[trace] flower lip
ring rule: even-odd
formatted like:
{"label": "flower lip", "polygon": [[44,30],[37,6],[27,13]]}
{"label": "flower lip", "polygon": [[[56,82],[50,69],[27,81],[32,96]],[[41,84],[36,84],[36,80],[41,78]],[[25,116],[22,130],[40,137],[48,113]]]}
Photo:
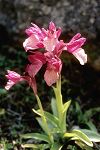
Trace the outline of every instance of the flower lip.
{"label": "flower lip", "polygon": [[5,75],[8,80],[7,85],[6,83],[5,89],[8,90],[14,85],[20,81],[24,80],[23,79],[22,76],[21,76],[17,73],[13,71],[7,70],[7,73],[9,74]]}
{"label": "flower lip", "polygon": [[83,64],[87,63],[87,53],[86,55],[84,49],[80,48],[78,50],[73,52],[73,54],[79,61],[81,65],[85,65]]}

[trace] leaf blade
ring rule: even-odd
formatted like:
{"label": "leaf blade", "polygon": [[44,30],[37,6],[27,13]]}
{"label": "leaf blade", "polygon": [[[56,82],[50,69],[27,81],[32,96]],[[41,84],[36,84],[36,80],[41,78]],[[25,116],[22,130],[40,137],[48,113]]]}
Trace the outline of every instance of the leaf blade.
{"label": "leaf blade", "polygon": [[41,141],[46,141],[44,142],[50,143],[50,141],[47,135],[39,133],[26,133],[28,134],[23,134],[22,133],[21,138],[28,139],[32,138],[33,139]]}
{"label": "leaf blade", "polygon": [[92,142],[100,142],[100,134],[96,132],[89,130],[85,129],[81,129],[81,131],[87,135],[90,139]]}

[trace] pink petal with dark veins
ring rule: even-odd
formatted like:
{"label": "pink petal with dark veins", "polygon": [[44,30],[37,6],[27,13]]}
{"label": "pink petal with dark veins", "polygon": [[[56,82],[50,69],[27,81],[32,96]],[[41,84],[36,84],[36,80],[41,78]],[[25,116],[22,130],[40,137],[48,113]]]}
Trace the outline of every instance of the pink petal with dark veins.
{"label": "pink petal with dark veins", "polygon": [[50,86],[56,82],[59,78],[59,76],[58,72],[54,70],[48,70],[50,69],[46,70],[45,74],[44,75],[44,79],[46,82],[48,86]]}
{"label": "pink petal with dark veins", "polygon": [[32,34],[31,36],[24,41],[23,46],[24,47],[26,51],[33,49],[33,50],[39,48],[37,45],[39,42],[39,40],[37,36]]}

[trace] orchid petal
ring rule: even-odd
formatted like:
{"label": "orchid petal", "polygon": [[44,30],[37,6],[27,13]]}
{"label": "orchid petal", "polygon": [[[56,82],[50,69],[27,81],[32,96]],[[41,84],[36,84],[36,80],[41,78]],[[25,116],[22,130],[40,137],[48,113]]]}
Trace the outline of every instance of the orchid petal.
{"label": "orchid petal", "polygon": [[28,64],[26,68],[26,73],[27,71],[29,75],[34,78],[35,76],[41,68],[43,64],[40,60],[35,60],[33,64]]}
{"label": "orchid petal", "polygon": [[56,45],[53,53],[57,56],[60,57],[60,56],[62,52],[64,47],[65,47],[65,42],[64,44],[63,40],[60,40]]}
{"label": "orchid petal", "polygon": [[5,89],[8,90],[16,83],[10,80],[8,80],[7,85],[6,83]]}
{"label": "orchid petal", "polygon": [[13,71],[7,70],[7,73],[9,74],[6,75],[7,79],[12,80],[15,82],[16,82],[16,81],[21,79],[21,76],[17,73]]}
{"label": "orchid petal", "polygon": [[85,38],[79,38],[81,39],[71,42],[70,41],[67,45],[67,48],[68,52],[72,53],[73,52],[78,49],[81,48],[81,47],[84,43],[86,40]]}
{"label": "orchid petal", "polygon": [[46,37],[43,42],[44,46],[46,50],[47,51],[52,52],[55,48],[56,45],[58,41],[56,38],[52,37],[53,38]]}
{"label": "orchid petal", "polygon": [[87,61],[87,53],[86,55],[84,49],[81,48],[79,49],[78,50],[73,52],[72,54],[78,59],[81,65],[84,65]]}
{"label": "orchid petal", "polygon": [[54,70],[48,70],[50,69],[46,70],[45,74],[44,75],[44,79],[46,82],[48,86],[50,86],[56,82],[59,78],[59,76],[58,72]]}
{"label": "orchid petal", "polygon": [[35,49],[40,48],[36,45],[39,43],[39,40],[37,36],[32,34],[31,36],[24,41],[23,46],[24,47],[26,51],[31,49]]}
{"label": "orchid petal", "polygon": [[30,55],[29,54],[28,59],[33,65],[36,60],[40,60],[43,64],[46,62],[44,54],[43,54],[40,52],[33,52],[34,55]]}
{"label": "orchid petal", "polygon": [[60,26],[56,32],[57,38],[59,38],[60,34],[61,36],[62,28],[61,30]]}
{"label": "orchid petal", "polygon": [[51,31],[55,31],[56,29],[55,24],[51,21],[49,25],[49,30]]}
{"label": "orchid petal", "polygon": [[8,74],[6,76],[8,80],[7,85],[6,83],[5,89],[8,90],[14,85],[18,83],[18,82],[23,80],[22,76],[21,76],[17,73],[13,71],[8,70],[7,72]]}
{"label": "orchid petal", "polygon": [[79,34],[78,32],[71,40],[70,42],[72,42],[80,38],[81,36],[80,32]]}
{"label": "orchid petal", "polygon": [[28,64],[26,68],[26,72],[28,72],[31,77],[34,77],[38,72],[41,68],[44,63],[46,62],[45,57],[41,52],[35,52],[34,55],[30,55],[29,54],[28,59],[31,63],[32,64]]}

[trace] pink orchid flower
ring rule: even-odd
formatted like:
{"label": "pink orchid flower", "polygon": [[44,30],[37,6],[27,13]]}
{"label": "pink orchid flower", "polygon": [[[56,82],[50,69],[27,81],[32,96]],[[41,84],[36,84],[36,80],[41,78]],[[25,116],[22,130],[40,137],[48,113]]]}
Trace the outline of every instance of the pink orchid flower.
{"label": "pink orchid flower", "polygon": [[18,82],[23,80],[23,78],[17,73],[13,71],[7,70],[7,74],[8,73],[6,76],[8,80],[7,85],[6,83],[5,89],[8,90],[14,85],[18,83]]}
{"label": "pink orchid flower", "polygon": [[53,37],[58,38],[59,38],[60,34],[61,36],[61,31],[62,31],[60,27],[57,29],[54,23],[51,21],[49,24],[49,29],[46,30],[42,28],[43,31],[45,31],[46,36],[52,36],[53,34]]}
{"label": "pink orchid flower", "polygon": [[[46,82],[49,86],[56,82],[59,77],[60,71],[61,73],[62,64],[60,59],[59,58],[60,54],[62,53],[62,49],[64,46],[64,42],[62,41],[58,41],[58,39],[61,33],[61,29],[59,27],[57,31],[55,24],[52,22],[50,22],[49,27],[49,29],[45,30],[44,28],[40,29],[40,28],[34,25],[33,29],[32,27],[26,30],[27,33],[30,37],[24,42],[27,42],[27,50],[30,49],[35,49],[39,48],[36,46],[39,46],[39,42],[43,44],[44,49],[45,53],[43,57],[43,55],[42,53],[40,54],[39,52],[34,53],[28,57],[28,58],[31,63],[27,65],[27,69],[26,70],[31,77],[34,77],[41,68],[43,64],[47,62],[47,68],[45,73],[44,78]],[[37,36],[40,41],[38,42],[38,40],[36,41],[32,39],[34,35]],[[49,74],[50,76],[49,81],[47,78]],[[33,40],[33,44],[32,42]],[[41,55],[41,58],[40,56]],[[44,57],[45,56],[45,59]]]}
{"label": "pink orchid flower", "polygon": [[6,83],[5,89],[8,90],[13,86],[19,82],[22,81],[27,81],[32,88],[35,94],[37,93],[37,89],[36,82],[34,78],[33,79],[27,75],[28,76],[22,76],[19,74],[13,71],[7,70],[8,75],[7,73],[6,77],[8,80],[7,85]]}
{"label": "pink orchid flower", "polygon": [[58,80],[61,72],[62,67],[62,63],[60,58],[59,58],[61,54],[63,49],[65,46],[64,42],[62,41],[58,41],[60,42],[57,42],[53,51],[48,51],[45,53],[44,54],[47,62],[47,66],[46,71],[44,75],[44,80],[46,81],[47,85],[51,86],[53,84]]}
{"label": "pink orchid flower", "polygon": [[59,29],[57,31],[55,24],[52,22],[50,22],[49,27],[49,29],[47,30],[44,29],[43,31],[44,31],[46,35],[43,41],[43,44],[45,48],[45,50],[50,52],[51,50],[51,52],[54,51],[55,47],[56,47],[57,43],[59,43],[58,39],[61,33],[61,28],[57,28]]}
{"label": "pink orchid flower", "polygon": [[42,32],[42,31],[37,25],[33,24],[31,25],[33,26],[28,29],[26,29],[25,33],[26,31],[26,33],[29,37],[24,41],[23,46],[24,47],[26,51],[31,50],[33,50],[39,48],[43,48],[44,47],[42,43],[43,39],[45,36],[44,32]]}
{"label": "pink orchid flower", "polygon": [[85,53],[84,49],[81,48],[81,46],[85,43],[86,39],[82,37],[81,39],[80,36],[81,38],[81,34],[79,33],[77,34],[72,38],[70,42],[66,44],[66,47],[68,52],[73,54],[79,61],[81,65],[84,65],[87,61],[87,55]]}
{"label": "pink orchid flower", "polygon": [[54,58],[53,56],[52,58],[48,60],[47,65],[47,67],[44,75],[44,79],[46,82],[48,86],[50,86],[56,82],[59,78],[61,71],[62,67],[62,63],[60,59],[57,57]]}
{"label": "pink orchid flower", "polygon": [[40,39],[38,38],[39,37],[33,34],[31,36],[24,41],[23,46],[25,48],[26,52],[29,50],[33,50],[36,49],[44,47],[43,46],[41,42],[40,44]]}
{"label": "pink orchid flower", "polygon": [[31,64],[28,64],[26,68],[26,72],[28,72],[29,76],[31,76],[33,79],[35,76],[39,71],[43,65],[44,64],[46,63],[46,60],[44,55],[40,52],[34,52],[32,56],[32,54],[28,56],[28,59]]}
{"label": "pink orchid flower", "polygon": [[60,29],[59,27],[57,31],[55,25],[53,22],[50,22],[49,27],[49,29],[45,30],[44,28],[40,29],[37,25],[33,24],[32,23],[33,27],[31,27],[28,29],[26,29],[26,32],[29,37],[24,41],[23,46],[24,47],[26,51],[31,50],[37,49],[40,48],[44,48],[48,51],[51,51],[49,50],[53,51],[57,42],[58,42],[58,39],[61,33],[61,27]]}
{"label": "pink orchid flower", "polygon": [[63,48],[65,45],[63,41],[58,41],[60,42],[57,42],[54,50],[52,51],[48,51],[44,50],[46,51],[44,54],[40,52],[36,52],[38,51],[32,53],[32,54],[28,56],[28,59],[31,64],[28,64],[26,68],[26,72],[29,72],[27,73],[31,76],[30,77],[34,78],[35,76],[39,71],[43,65],[43,64],[47,63],[47,66],[46,71],[44,75],[44,79],[49,86],[50,86],[54,83],[59,79],[60,71],[61,73],[62,63],[59,57],[60,57],[60,55],[62,52]]}
{"label": "pink orchid flower", "polygon": [[8,75],[5,76],[9,79],[8,80],[7,84],[5,87],[7,90],[11,88],[12,86],[20,81],[24,81],[23,80],[27,81],[32,88],[35,94],[37,93],[37,87],[35,77],[36,75],[44,64],[47,64],[47,67],[44,75],[44,79],[49,86],[50,86],[56,82],[58,80],[61,73],[62,66],[62,62],[60,58],[60,56],[64,50],[68,51],[68,52],[73,54],[79,61],[81,65],[84,65],[87,61],[87,56],[84,51],[85,50],[81,48],[86,40],[85,38],[81,37],[81,34],[79,33],[74,36],[70,41],[69,43],[64,43],[63,40],[60,40],[58,39],[61,33],[61,28],[58,28],[58,30],[53,22],[50,22],[49,27],[46,31],[44,28],[40,29],[37,25],[33,24],[31,25],[33,26],[28,29],[26,29],[26,34],[27,32],[28,38],[24,41],[23,45],[26,51],[31,50],[37,50],[41,48],[45,49],[44,50],[44,52],[34,51],[30,51],[31,53],[28,57],[30,64],[28,64],[25,71],[27,75],[23,76],[21,76],[15,72],[11,71],[8,70]]}
{"label": "pink orchid flower", "polygon": [[8,74],[6,76],[8,80],[7,85],[6,83],[5,89],[8,90],[14,85],[21,81],[27,81],[29,85],[30,85],[36,95],[37,91],[37,87],[36,83],[35,76],[41,68],[42,66],[46,61],[44,55],[40,52],[38,52],[34,53],[36,52],[32,53],[35,55],[29,55],[28,58],[31,64],[28,64],[26,68],[26,73],[29,73],[26,75],[22,76],[17,73],[13,71],[8,70],[7,72]]}

